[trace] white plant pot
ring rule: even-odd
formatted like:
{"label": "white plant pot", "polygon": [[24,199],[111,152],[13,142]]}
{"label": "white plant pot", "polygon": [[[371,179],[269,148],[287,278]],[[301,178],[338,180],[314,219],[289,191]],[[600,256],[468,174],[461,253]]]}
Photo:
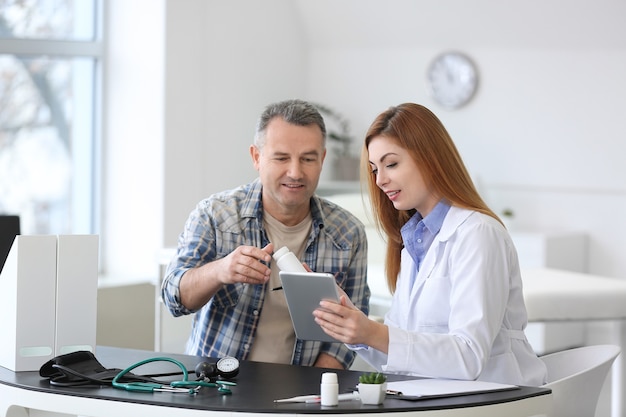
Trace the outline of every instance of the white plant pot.
{"label": "white plant pot", "polygon": [[368,384],[358,383],[358,390],[360,399],[363,404],[375,405],[382,404],[385,398],[386,394],[387,386],[386,382],[382,384]]}

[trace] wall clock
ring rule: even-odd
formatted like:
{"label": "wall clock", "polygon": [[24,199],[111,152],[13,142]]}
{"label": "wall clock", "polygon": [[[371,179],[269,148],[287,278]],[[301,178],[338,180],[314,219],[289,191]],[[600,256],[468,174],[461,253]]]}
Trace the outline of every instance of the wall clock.
{"label": "wall clock", "polygon": [[432,96],[436,102],[445,108],[450,109],[457,109],[468,103],[474,95],[478,86],[478,75],[477,68],[468,56],[458,52],[446,52],[436,57],[429,66],[427,72],[427,79],[429,88]]}

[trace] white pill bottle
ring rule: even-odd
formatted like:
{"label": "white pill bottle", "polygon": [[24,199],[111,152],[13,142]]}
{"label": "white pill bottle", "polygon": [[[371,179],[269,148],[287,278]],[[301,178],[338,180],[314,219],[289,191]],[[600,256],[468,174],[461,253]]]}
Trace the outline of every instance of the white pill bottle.
{"label": "white pill bottle", "polygon": [[322,374],[320,390],[320,402],[322,406],[338,406],[338,379],[336,373],[327,372]]}
{"label": "white pill bottle", "polygon": [[293,252],[292,252],[285,246],[274,252],[273,257],[281,271],[290,272],[307,272],[303,265],[298,259]]}

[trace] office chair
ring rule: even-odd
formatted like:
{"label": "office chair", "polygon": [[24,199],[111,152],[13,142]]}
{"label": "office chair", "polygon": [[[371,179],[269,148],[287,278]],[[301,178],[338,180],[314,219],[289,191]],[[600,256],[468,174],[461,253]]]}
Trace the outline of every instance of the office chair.
{"label": "office chair", "polygon": [[540,357],[547,367],[548,373],[548,383],[543,386],[551,389],[553,394],[553,402],[552,417],[594,417],[600,393],[612,365],[621,350],[619,346],[611,345],[596,345],[576,348],[557,352]]}

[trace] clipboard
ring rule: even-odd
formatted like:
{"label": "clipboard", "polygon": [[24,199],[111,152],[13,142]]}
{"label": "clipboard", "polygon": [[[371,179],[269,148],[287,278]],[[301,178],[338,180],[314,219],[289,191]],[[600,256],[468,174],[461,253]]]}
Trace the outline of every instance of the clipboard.
{"label": "clipboard", "polygon": [[388,393],[392,392],[393,398],[402,400],[415,401],[435,398],[459,396],[509,390],[520,389],[517,385],[504,384],[491,382],[471,380],[460,380],[440,379],[423,378],[419,379],[389,382],[387,384]]}
{"label": "clipboard", "polygon": [[319,307],[319,302],[324,299],[339,302],[339,294],[337,290],[337,285],[333,275],[329,273],[303,272],[290,272],[280,271],[279,275],[294,329],[297,338],[301,340],[307,340],[327,342],[338,342],[337,340],[326,334],[318,324],[314,321],[313,311]]}

